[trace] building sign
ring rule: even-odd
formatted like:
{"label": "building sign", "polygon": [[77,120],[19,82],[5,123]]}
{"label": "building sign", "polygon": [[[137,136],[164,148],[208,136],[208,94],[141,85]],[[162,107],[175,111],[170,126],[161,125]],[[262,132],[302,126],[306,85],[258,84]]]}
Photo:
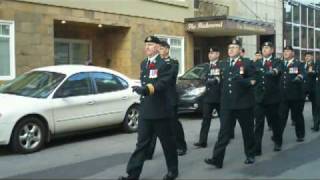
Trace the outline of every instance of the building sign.
{"label": "building sign", "polygon": [[204,29],[219,28],[223,28],[223,21],[219,21],[221,22],[213,22],[215,23],[209,22],[205,22],[189,23],[187,25],[187,29],[189,30]]}

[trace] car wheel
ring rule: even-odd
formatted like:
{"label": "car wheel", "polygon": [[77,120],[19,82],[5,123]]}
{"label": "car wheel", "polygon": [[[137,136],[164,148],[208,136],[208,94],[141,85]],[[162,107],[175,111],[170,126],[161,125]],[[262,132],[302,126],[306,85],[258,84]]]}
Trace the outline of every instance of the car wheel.
{"label": "car wheel", "polygon": [[136,132],[138,127],[139,111],[139,107],[138,105],[134,105],[130,107],[127,112],[123,123],[124,130],[129,133],[134,132]]}
{"label": "car wheel", "polygon": [[35,152],[39,150],[44,146],[46,134],[45,130],[46,130],[45,126],[44,125],[38,118],[34,117],[29,117],[20,121],[16,126],[13,131],[11,142],[11,146],[13,151],[17,153],[23,153],[21,154],[31,153]]}

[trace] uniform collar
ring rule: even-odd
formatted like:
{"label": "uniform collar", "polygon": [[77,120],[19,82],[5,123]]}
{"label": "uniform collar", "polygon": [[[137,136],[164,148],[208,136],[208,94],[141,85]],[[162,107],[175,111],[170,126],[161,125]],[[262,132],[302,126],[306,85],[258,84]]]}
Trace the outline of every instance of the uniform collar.
{"label": "uniform collar", "polygon": [[266,58],[264,56],[263,59],[264,61],[268,61],[272,59],[272,55]]}
{"label": "uniform collar", "polygon": [[156,59],[159,54],[157,54],[151,57],[148,57],[148,61],[151,63],[156,63]]}
{"label": "uniform collar", "polygon": [[210,62],[210,66],[211,64],[215,65],[218,61],[219,60],[213,60],[211,61]]}

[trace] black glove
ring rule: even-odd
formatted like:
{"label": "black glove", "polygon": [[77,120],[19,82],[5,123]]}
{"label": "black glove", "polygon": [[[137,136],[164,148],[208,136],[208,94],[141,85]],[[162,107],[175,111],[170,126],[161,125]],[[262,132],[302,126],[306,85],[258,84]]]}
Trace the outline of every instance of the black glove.
{"label": "black glove", "polygon": [[146,96],[148,91],[146,87],[134,86],[132,86],[132,91],[135,92],[140,95]]}
{"label": "black glove", "polygon": [[268,76],[272,76],[276,73],[272,70],[270,71],[265,72],[265,75]]}

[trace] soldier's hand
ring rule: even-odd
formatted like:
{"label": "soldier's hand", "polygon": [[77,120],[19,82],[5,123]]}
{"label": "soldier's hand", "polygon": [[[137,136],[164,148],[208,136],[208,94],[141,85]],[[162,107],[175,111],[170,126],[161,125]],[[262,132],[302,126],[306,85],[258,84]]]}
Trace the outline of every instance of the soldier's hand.
{"label": "soldier's hand", "polygon": [[296,83],[302,82],[302,79],[299,75],[297,76],[293,79],[293,82],[298,82]]}
{"label": "soldier's hand", "polygon": [[268,76],[273,76],[275,73],[273,70],[271,71],[267,71],[265,74]]}
{"label": "soldier's hand", "polygon": [[250,83],[253,87],[256,83],[256,80],[250,80]]}
{"label": "soldier's hand", "polygon": [[132,86],[132,91],[135,92],[140,95],[147,95],[147,91],[146,87],[134,86]]}

